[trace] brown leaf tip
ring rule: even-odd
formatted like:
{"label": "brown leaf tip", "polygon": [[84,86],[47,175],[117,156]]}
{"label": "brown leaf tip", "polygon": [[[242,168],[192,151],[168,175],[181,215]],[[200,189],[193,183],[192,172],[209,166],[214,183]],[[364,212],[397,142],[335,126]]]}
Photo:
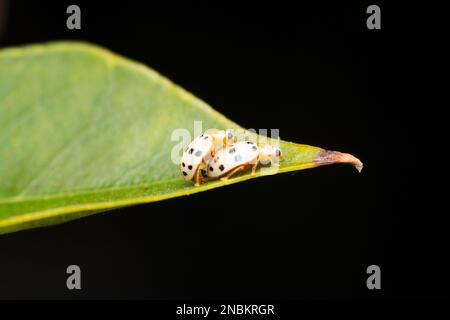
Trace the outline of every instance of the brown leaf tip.
{"label": "brown leaf tip", "polygon": [[348,164],[353,165],[360,173],[363,168],[363,163],[359,159],[348,153],[344,153],[333,151],[324,150],[319,153],[318,159],[314,162],[319,166],[333,164]]}

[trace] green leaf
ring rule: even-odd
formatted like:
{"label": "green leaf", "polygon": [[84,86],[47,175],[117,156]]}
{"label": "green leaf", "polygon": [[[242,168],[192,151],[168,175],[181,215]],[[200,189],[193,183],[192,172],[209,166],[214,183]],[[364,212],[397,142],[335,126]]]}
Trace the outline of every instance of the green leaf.
{"label": "green leaf", "polygon": [[[59,42],[0,50],[0,234],[61,222],[124,206],[151,202],[194,193],[274,173],[264,169],[251,176],[248,172],[226,181],[214,180],[197,187],[181,178],[178,165],[171,162],[171,150],[177,142],[170,138],[176,128],[187,128],[193,135],[194,121],[202,121],[203,128],[236,129],[241,128],[192,95],[144,65],[128,60],[96,46],[81,43]],[[362,166],[359,160],[348,154],[326,151],[320,148],[281,141],[280,146],[286,157],[277,171],[281,173],[335,163],[351,163],[360,170]]]}

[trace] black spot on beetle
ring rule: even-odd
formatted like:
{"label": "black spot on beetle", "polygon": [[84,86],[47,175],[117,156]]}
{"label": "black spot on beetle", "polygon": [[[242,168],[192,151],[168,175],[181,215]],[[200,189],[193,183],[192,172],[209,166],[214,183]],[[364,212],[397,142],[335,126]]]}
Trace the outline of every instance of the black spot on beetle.
{"label": "black spot on beetle", "polygon": [[189,151],[189,154],[191,154],[195,151],[194,150],[192,147]]}
{"label": "black spot on beetle", "polygon": [[222,172],[224,170],[224,166],[222,163],[219,167],[219,168]]}
{"label": "black spot on beetle", "polygon": [[204,138],[206,141],[209,137],[210,136],[205,136]]}
{"label": "black spot on beetle", "polygon": [[256,151],[257,149],[256,145],[255,147],[254,145],[252,148],[253,151]]}
{"label": "black spot on beetle", "polygon": [[186,176],[187,176],[187,173],[184,171],[183,170],[183,175]]}
{"label": "black spot on beetle", "polygon": [[242,156],[240,155],[236,155],[235,158],[235,162],[238,162],[242,160]]}
{"label": "black spot on beetle", "polygon": [[200,157],[202,153],[199,149],[195,154],[195,156],[199,157],[199,155]]}
{"label": "black spot on beetle", "polygon": [[281,150],[279,149],[276,150],[276,155],[277,157],[281,156]]}
{"label": "black spot on beetle", "polygon": [[182,166],[185,167],[185,163],[183,161]]}
{"label": "black spot on beetle", "polygon": [[228,139],[232,139],[233,135],[231,132],[228,132],[227,137],[228,135]]}
{"label": "black spot on beetle", "polygon": [[210,171],[213,171],[213,167],[211,165],[209,168]]}
{"label": "black spot on beetle", "polygon": [[192,165],[189,165],[188,168],[190,170],[192,170]]}
{"label": "black spot on beetle", "polygon": [[231,148],[229,151],[230,154],[236,153],[234,152],[236,151],[235,148]]}
{"label": "black spot on beetle", "polygon": [[253,142],[247,141],[247,144],[253,144]]}

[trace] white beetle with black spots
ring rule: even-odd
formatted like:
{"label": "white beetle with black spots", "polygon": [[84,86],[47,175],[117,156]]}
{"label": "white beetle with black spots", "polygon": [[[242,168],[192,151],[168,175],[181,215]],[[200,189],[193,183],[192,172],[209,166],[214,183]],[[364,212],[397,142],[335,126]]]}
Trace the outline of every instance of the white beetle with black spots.
{"label": "white beetle with black spots", "polygon": [[283,157],[281,150],[277,147],[267,144],[258,144],[248,141],[242,141],[218,151],[215,156],[211,158],[207,163],[207,176],[210,178],[221,178],[221,180],[226,180],[237,172],[252,167],[252,174],[254,174],[259,163],[266,165],[274,165],[278,166]]}
{"label": "white beetle with black spots", "polygon": [[236,140],[232,132],[227,130],[209,130],[196,138],[190,143],[180,159],[180,169],[184,179],[188,181],[194,180],[196,186],[200,185],[202,181],[201,171],[205,168],[208,161],[213,158],[217,150],[232,144]]}

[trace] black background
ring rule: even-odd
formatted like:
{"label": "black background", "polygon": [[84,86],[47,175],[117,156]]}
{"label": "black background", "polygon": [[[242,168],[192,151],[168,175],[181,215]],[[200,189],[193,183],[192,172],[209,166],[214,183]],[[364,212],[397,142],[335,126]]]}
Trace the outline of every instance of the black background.
{"label": "black background", "polygon": [[[412,111],[405,104],[397,103],[393,92],[401,89],[398,79],[405,61],[401,46],[410,36],[397,19],[401,12],[382,4],[382,30],[366,29],[366,9],[369,4],[322,3],[315,5],[262,4],[192,3],[172,3],[129,1],[121,3],[80,1],[47,3],[14,0],[9,3],[6,25],[0,43],[2,47],[62,39],[76,39],[95,43],[150,66],[207,102],[220,112],[247,128],[279,128],[282,139],[352,153],[365,162],[362,174],[347,166],[333,166],[257,179],[191,196],[117,210],[57,226],[25,231],[0,237],[0,298],[78,298],[225,299],[254,298],[279,299],[342,298],[371,299],[446,296],[443,258],[446,251],[433,250],[422,240],[437,236],[425,226],[429,212],[413,213],[420,208],[414,187],[415,158],[406,156],[412,142],[411,124]],[[70,291],[65,288],[66,266],[76,264],[82,268],[82,291]],[[369,291],[366,286],[366,267],[372,264],[380,265],[382,273],[382,290]],[[66,9],[69,4],[81,5],[82,30],[68,30]],[[231,200],[236,204],[232,209],[226,204]]]}

